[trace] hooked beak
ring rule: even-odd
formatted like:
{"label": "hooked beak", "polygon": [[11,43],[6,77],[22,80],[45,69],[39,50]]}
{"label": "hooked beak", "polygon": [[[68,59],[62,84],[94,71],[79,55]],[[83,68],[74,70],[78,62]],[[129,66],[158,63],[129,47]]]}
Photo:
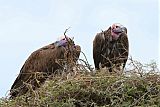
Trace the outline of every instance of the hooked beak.
{"label": "hooked beak", "polygon": [[116,29],[113,29],[113,32],[116,33],[126,33],[126,27],[120,27]]}
{"label": "hooked beak", "polygon": [[122,27],[121,30],[121,32],[127,34],[127,28],[126,27]]}

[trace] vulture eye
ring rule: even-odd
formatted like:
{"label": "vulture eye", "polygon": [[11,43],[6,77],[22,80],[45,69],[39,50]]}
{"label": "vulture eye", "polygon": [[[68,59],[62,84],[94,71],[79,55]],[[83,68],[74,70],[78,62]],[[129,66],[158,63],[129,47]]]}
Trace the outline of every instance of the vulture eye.
{"label": "vulture eye", "polygon": [[118,28],[118,26],[115,27]]}

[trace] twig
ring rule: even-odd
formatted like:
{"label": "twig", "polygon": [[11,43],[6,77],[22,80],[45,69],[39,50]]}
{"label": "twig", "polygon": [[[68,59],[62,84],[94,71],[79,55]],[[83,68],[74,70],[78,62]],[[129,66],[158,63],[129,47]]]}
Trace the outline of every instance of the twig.
{"label": "twig", "polygon": [[70,27],[66,29],[64,33],[65,38],[66,36],[67,31],[72,27]]}
{"label": "twig", "polygon": [[85,58],[86,61],[82,60],[80,61],[83,61],[86,65],[89,70],[92,71],[92,70],[89,63],[85,54],[83,54],[85,53],[81,51],[81,52]]}

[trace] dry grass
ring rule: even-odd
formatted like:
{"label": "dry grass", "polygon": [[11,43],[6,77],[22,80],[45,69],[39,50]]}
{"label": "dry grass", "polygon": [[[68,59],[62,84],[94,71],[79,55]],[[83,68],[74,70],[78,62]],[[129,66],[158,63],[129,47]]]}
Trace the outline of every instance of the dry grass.
{"label": "dry grass", "polygon": [[94,73],[92,71],[88,72],[85,71],[89,71],[88,66],[84,65],[77,65],[75,71],[77,72],[69,73],[64,73],[60,75],[54,75],[47,80],[43,86],[35,91],[31,90],[25,95],[16,98],[12,100],[5,98],[1,98],[0,103],[0,107],[99,107],[103,106],[108,107],[125,107],[142,106],[147,107],[145,106],[150,106],[155,107],[160,106],[160,75],[155,63],[144,65],[136,61],[134,61],[130,57],[129,67],[123,75],[112,74],[106,73],[106,70],[101,70]]}

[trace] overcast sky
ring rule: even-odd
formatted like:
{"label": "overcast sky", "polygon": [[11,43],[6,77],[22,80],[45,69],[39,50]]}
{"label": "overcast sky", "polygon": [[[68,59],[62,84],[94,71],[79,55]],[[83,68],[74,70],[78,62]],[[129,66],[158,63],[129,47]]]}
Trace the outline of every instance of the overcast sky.
{"label": "overcast sky", "polygon": [[19,73],[20,70],[25,61],[31,53],[37,49],[42,47],[55,41],[59,36],[63,35],[66,28],[71,27],[67,33],[68,36],[74,36],[75,43],[81,45],[83,51],[86,55],[89,61],[89,63],[93,65],[92,52],[92,43],[96,33],[101,32],[101,30],[105,30],[114,23],[120,23],[128,28],[128,34],[130,49],[130,54],[134,59],[138,60],[143,63],[148,63],[152,60],[158,61],[160,58],[159,44],[158,23],[159,23],[158,19],[159,15],[158,10],[158,0],[0,0],[0,60],[0,97],[4,97],[10,88]]}

